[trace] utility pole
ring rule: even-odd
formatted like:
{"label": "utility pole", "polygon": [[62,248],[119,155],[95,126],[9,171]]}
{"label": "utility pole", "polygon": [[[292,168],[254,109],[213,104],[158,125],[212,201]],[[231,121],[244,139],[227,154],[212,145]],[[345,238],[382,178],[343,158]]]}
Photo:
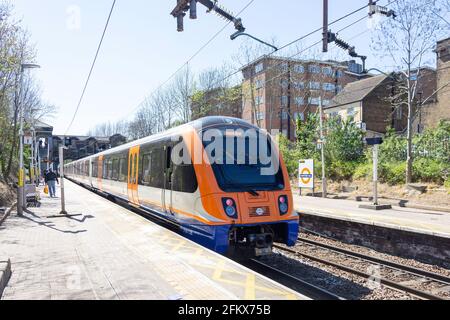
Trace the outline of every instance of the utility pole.
{"label": "utility pole", "polygon": [[322,52],[324,53],[328,52],[328,0],[323,0],[323,47]]}
{"label": "utility pole", "polygon": [[24,202],[23,200],[24,196],[24,175],[23,152],[23,141],[24,137],[23,126],[23,107],[22,103],[23,77],[23,67],[22,67],[20,79],[19,102],[18,100],[19,106],[20,127],[19,132],[19,162],[18,185],[18,191],[17,212],[19,216],[23,216]]}
{"label": "utility pole", "polygon": [[24,145],[23,146],[24,134],[23,128],[24,114],[24,105],[22,100],[23,98],[23,89],[24,85],[23,76],[25,69],[40,68],[40,66],[35,64],[22,64],[21,67],[20,79],[19,102],[20,125],[19,134],[19,162],[18,185],[18,191],[17,212],[19,216],[23,215],[23,211],[26,205],[24,187],[25,182],[24,167],[23,151]]}
{"label": "utility pole", "polygon": [[319,97],[319,115],[320,121],[319,119],[320,127],[320,136],[321,152],[322,172],[322,197],[325,198],[327,197],[327,183],[326,179],[325,162],[325,139],[323,133],[323,112],[322,101],[322,97]]}
{"label": "utility pole", "polygon": [[64,145],[60,145],[59,148],[59,161],[60,169],[59,167],[60,176],[61,196],[61,210],[60,214],[67,215],[67,212],[65,208],[65,201],[64,182],[64,149],[68,149]]}

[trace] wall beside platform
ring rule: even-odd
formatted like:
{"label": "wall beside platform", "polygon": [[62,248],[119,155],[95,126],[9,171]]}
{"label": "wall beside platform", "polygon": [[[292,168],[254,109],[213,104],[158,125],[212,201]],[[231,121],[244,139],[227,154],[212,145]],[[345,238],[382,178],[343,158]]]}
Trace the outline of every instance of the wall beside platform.
{"label": "wall beside platform", "polygon": [[385,253],[405,258],[411,258],[426,263],[438,265],[446,268],[450,268],[450,237],[416,232],[357,222],[301,213],[300,216],[300,226],[305,229],[350,244],[360,245],[366,247]]}

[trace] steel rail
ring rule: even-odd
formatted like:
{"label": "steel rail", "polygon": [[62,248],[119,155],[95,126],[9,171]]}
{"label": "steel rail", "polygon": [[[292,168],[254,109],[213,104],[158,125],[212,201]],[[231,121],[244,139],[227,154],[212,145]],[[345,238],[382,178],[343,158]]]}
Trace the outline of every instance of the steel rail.
{"label": "steel rail", "polygon": [[345,299],[335,294],[328,291],[289,274],[274,268],[258,260],[254,259],[250,259],[244,264],[253,270],[261,273],[286,286],[290,287],[296,291],[314,300],[345,300]]}
{"label": "steel rail", "polygon": [[398,263],[375,257],[374,257],[360,253],[354,252],[331,245],[322,243],[308,239],[300,238],[297,240],[311,245],[321,247],[333,251],[364,260],[368,262],[376,263],[389,268],[395,269],[419,276],[428,278],[434,281],[443,283],[445,285],[450,285],[450,277],[449,277],[425,270],[409,266],[398,264]]}
{"label": "steel rail", "polygon": [[367,279],[371,279],[398,291],[410,293],[418,298],[426,300],[445,300],[445,299],[430,293],[424,291],[409,287],[405,286],[401,284],[375,275],[360,271],[350,267],[323,259],[307,254],[294,250],[277,245],[273,245],[273,247],[286,252],[297,255],[302,256],[313,261],[315,261],[325,265],[331,266],[349,273],[355,274],[359,276]]}

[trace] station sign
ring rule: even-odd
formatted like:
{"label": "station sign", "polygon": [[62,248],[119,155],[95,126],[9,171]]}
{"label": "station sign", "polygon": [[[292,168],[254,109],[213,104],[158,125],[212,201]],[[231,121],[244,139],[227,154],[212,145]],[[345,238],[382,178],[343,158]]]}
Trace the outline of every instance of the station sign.
{"label": "station sign", "polygon": [[299,184],[299,188],[308,188],[313,189],[314,187],[314,160],[312,159],[305,159],[303,160],[299,160],[299,180],[298,178]]}
{"label": "station sign", "polygon": [[379,145],[383,143],[383,141],[382,137],[375,137],[373,138],[366,138],[365,140],[367,144],[368,145],[372,146],[373,145]]}

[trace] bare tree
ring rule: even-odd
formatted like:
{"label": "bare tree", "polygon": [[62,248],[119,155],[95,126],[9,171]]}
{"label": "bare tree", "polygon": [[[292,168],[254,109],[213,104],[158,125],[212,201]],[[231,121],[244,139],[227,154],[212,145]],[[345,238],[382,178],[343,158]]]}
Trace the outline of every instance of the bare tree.
{"label": "bare tree", "polygon": [[421,80],[423,66],[429,62],[428,58],[430,57],[438,36],[445,30],[443,22],[436,14],[445,4],[443,0],[398,0],[392,6],[397,15],[396,19],[391,19],[379,25],[373,43],[373,49],[383,56],[392,59],[394,65],[398,66],[399,71],[403,76],[406,84],[404,88],[398,88],[404,91],[403,97],[400,104],[407,107],[407,143],[406,180],[406,184],[411,183],[412,179],[412,166],[413,162],[412,153],[412,126],[414,114],[414,101],[417,91],[418,86]]}
{"label": "bare tree", "polygon": [[168,90],[169,94],[165,97],[168,99],[167,104],[174,107],[173,108],[175,115],[180,122],[185,123],[189,122],[191,118],[191,98],[195,90],[195,85],[194,76],[187,64],[186,67],[175,77],[174,81],[170,85]]}

